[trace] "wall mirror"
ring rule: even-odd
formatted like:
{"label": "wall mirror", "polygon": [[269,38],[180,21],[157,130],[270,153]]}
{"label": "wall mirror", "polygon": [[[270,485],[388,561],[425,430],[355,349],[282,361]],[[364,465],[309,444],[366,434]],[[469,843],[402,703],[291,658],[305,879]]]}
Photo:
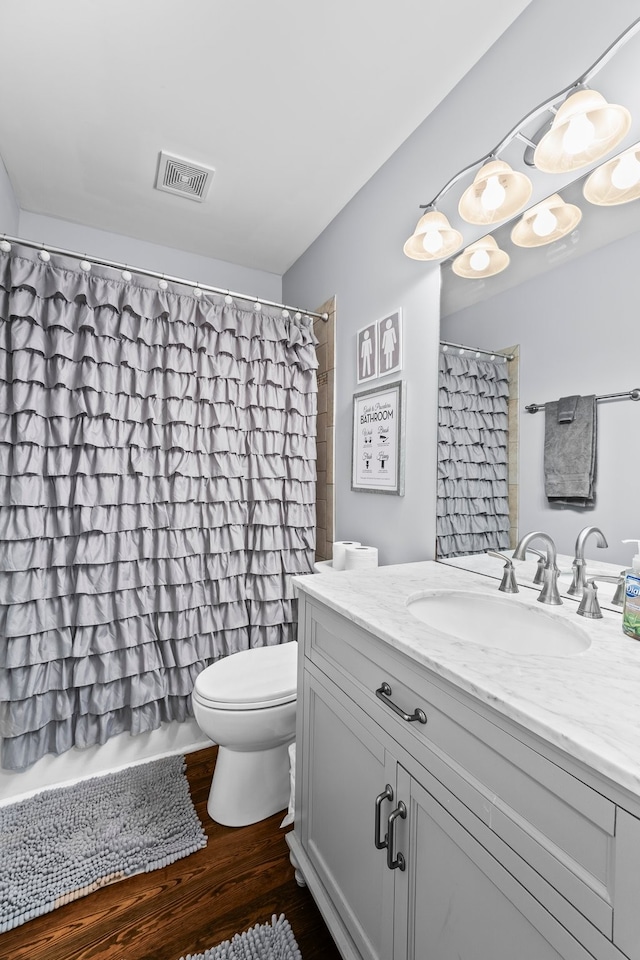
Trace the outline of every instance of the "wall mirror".
{"label": "wall mirror", "polygon": [[[519,345],[519,373],[514,402],[518,421],[518,445],[512,453],[517,467],[518,528],[520,535],[532,530],[544,530],[553,536],[560,553],[573,555],[577,535],[584,526],[595,524],[603,530],[610,547],[598,550],[593,539],[589,542],[586,556],[627,567],[635,550],[633,544],[622,544],[623,538],[640,538],[640,516],[632,501],[640,470],[640,404],[626,398],[597,402],[597,455],[595,503],[587,507],[558,507],[545,498],[543,466],[545,412],[528,413],[525,406],[557,400],[563,396],[621,393],[640,387],[640,348],[635,338],[640,312],[640,198],[611,207],[588,203],[583,194],[584,183],[598,163],[577,172],[560,184],[550,179],[547,192],[540,192],[540,174],[524,167],[521,157],[520,166],[534,179],[534,202],[555,193],[581,209],[581,220],[567,236],[534,249],[514,245],[510,233],[522,214],[493,228],[490,234],[511,259],[507,268],[491,278],[463,279],[452,270],[454,257],[442,263],[441,340],[492,350]],[[599,164],[627,150],[640,140],[640,86],[638,82],[640,38],[635,36],[592,82],[612,102],[625,104],[634,119],[628,137]],[[453,225],[460,228],[455,209],[446,210]]]}
{"label": "wall mirror", "polygon": [[518,420],[518,448],[511,453],[517,464],[518,529],[521,534],[538,528],[552,534],[561,553],[572,555],[578,531],[591,523],[602,527],[610,548],[596,550],[592,541],[589,553],[604,561],[627,566],[634,550],[620,541],[640,535],[640,519],[632,501],[640,466],[640,404],[623,398],[597,402],[597,455],[595,503],[588,507],[553,507],[544,496],[543,463],[545,412],[527,413],[526,406],[557,400],[562,396],[619,393],[640,387],[640,348],[635,338],[640,312],[640,199],[615,207],[597,207],[585,202],[582,193],[584,176],[561,191],[562,198],[582,208],[582,220],[569,235],[547,246],[531,249],[516,248],[510,241],[511,221],[492,232],[500,247],[509,253],[511,264],[503,273],[481,280],[464,280],[453,273],[451,260],[442,265],[441,339],[492,350],[519,345],[519,372],[514,401]]}

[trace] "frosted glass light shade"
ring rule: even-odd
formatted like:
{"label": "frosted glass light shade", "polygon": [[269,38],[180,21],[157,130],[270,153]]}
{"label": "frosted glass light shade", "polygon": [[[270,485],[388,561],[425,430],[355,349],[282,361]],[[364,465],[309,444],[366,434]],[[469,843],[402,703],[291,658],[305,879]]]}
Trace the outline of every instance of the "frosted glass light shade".
{"label": "frosted glass light shade", "polygon": [[495,275],[503,270],[508,266],[510,259],[507,253],[498,247],[496,240],[492,236],[488,235],[471,244],[453,261],[452,268],[455,273],[462,278],[478,279]]}
{"label": "frosted glass light shade", "polygon": [[514,227],[511,233],[511,239],[514,244],[521,247],[536,247],[546,245],[570,233],[581,220],[582,214],[580,208],[575,205],[566,203],[559,194],[554,194],[525,212],[520,220]]}
{"label": "frosted glass light shade", "polygon": [[583,188],[583,193],[586,199],[591,203],[604,206],[622,204],[640,198],[640,142],[603,164],[590,174]]}
{"label": "frosted glass light shade", "polygon": [[463,238],[460,232],[452,228],[446,216],[438,211],[429,211],[420,218],[413,234],[405,243],[403,248],[405,255],[413,259],[426,261],[437,260],[450,256],[462,245]]}
{"label": "frosted glass light shade", "polygon": [[523,208],[531,197],[532,183],[525,173],[514,171],[508,163],[500,160],[493,160],[483,165],[477,173],[472,184],[465,190],[459,202],[459,214],[467,222],[477,224],[488,224],[497,222],[513,215]]}
{"label": "frosted glass light shade", "polygon": [[631,124],[631,115],[624,106],[609,104],[603,96],[596,91],[586,89],[578,91],[567,98],[558,109],[550,129],[536,146],[533,157],[535,166],[543,172],[558,173],[576,170],[602,157],[616,146],[626,136]]}

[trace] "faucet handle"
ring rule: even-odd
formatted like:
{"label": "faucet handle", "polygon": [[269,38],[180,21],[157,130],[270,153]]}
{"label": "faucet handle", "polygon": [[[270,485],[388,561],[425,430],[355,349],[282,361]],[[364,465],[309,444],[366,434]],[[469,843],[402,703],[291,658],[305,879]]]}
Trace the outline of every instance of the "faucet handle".
{"label": "faucet handle", "polygon": [[576,556],[572,564],[573,577],[572,582],[567,591],[568,596],[581,597],[584,591],[586,582],[586,561]]}
{"label": "faucet handle", "polygon": [[499,588],[499,592],[512,593],[519,593],[518,585],[516,580],[514,567],[512,559],[497,551],[487,550],[487,555],[500,559],[505,561],[503,576]]}
{"label": "faucet handle", "polygon": [[622,570],[617,578],[617,585],[611,602],[614,605],[622,607],[624,603],[625,580],[626,570]]}
{"label": "faucet handle", "polygon": [[589,619],[602,619],[602,614],[598,599],[595,578],[590,578],[586,583],[584,587],[581,600],[577,610],[577,614]]}
{"label": "faucet handle", "polygon": [[559,593],[558,586],[559,569],[555,563],[551,564],[547,563],[544,570],[544,577],[542,590],[537,598],[539,602],[552,605],[562,605],[562,600]]}
{"label": "faucet handle", "polygon": [[590,577],[586,582],[582,598],[577,611],[578,615],[591,619],[599,619],[603,616],[598,599],[597,592],[596,581],[611,582],[617,585],[615,594],[612,603],[619,605],[623,604],[620,598],[622,594],[624,579],[624,570],[617,576],[601,575]]}
{"label": "faucet handle", "polygon": [[602,620],[602,611],[598,602],[598,590],[595,577],[590,577],[585,584],[581,599],[578,608],[578,617],[585,617],[589,620]]}

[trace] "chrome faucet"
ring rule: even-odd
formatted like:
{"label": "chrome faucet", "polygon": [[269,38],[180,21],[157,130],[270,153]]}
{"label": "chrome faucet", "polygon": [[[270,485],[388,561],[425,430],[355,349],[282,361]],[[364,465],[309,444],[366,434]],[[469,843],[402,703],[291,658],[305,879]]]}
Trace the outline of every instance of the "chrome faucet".
{"label": "chrome faucet", "polygon": [[502,592],[509,593],[519,593],[519,588],[515,576],[515,572],[512,559],[499,552],[491,550],[486,550],[487,555],[500,559],[505,561],[501,583],[498,589]]}
{"label": "chrome faucet", "polygon": [[591,577],[586,582],[580,603],[577,611],[578,615],[591,619],[599,619],[603,617],[598,599],[597,592],[596,581],[602,581],[616,583],[616,590],[612,603],[619,606],[622,605],[624,578],[625,571],[621,571],[620,576],[612,576],[606,575]]}
{"label": "chrome faucet", "polygon": [[597,537],[597,546],[603,548],[608,547],[607,541],[603,533],[599,527],[595,526],[589,526],[582,529],[577,537],[574,560],[572,565],[573,577],[571,585],[567,591],[568,595],[578,597],[582,597],[586,584],[586,572],[585,549],[586,542],[589,536],[593,534]]}
{"label": "chrome faucet", "polygon": [[513,560],[524,560],[530,543],[535,539],[541,539],[546,544],[547,552],[543,572],[543,587],[537,599],[542,603],[554,605],[562,604],[557,585],[559,570],[557,566],[557,553],[554,541],[548,534],[540,531],[533,531],[522,537],[513,553]]}

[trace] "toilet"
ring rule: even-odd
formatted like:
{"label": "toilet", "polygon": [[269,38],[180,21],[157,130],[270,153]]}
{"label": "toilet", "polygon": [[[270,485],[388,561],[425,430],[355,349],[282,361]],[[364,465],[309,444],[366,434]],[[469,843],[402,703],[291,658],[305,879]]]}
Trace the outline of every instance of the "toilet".
{"label": "toilet", "polygon": [[297,641],[284,644],[253,648],[230,655],[205,668],[197,677],[192,695],[195,719],[201,729],[219,748],[207,806],[208,813],[214,821],[227,826],[242,826],[260,821],[287,807],[290,795],[289,755],[288,748],[295,738],[297,682]]}

